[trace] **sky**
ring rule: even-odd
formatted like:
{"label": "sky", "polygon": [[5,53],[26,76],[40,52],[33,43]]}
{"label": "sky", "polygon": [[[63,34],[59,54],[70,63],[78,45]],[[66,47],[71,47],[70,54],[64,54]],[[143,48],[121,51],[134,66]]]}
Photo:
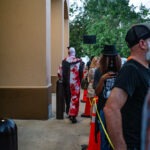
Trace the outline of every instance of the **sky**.
{"label": "sky", "polygon": [[[129,5],[132,5],[133,4],[136,8],[137,6],[136,10],[137,12],[139,8],[141,4],[141,3],[146,6],[146,8],[150,9],[150,0],[129,0]],[[81,0],[71,0],[69,1],[70,5],[74,3],[75,2],[79,3],[78,4],[78,6],[82,6]],[[72,21],[74,17],[74,16],[69,18],[71,19]]]}
{"label": "sky", "polygon": [[130,6],[132,4],[137,7],[138,7],[142,4],[141,3],[147,7],[145,8],[150,8],[150,0],[130,0],[129,2]]}
{"label": "sky", "polygon": [[[150,0],[130,0],[129,2],[130,6],[132,4],[137,7],[139,7],[141,3],[147,7],[145,8],[150,8]],[[70,4],[72,4],[74,2],[78,2],[79,5],[81,5],[81,4],[80,0],[70,0]]]}

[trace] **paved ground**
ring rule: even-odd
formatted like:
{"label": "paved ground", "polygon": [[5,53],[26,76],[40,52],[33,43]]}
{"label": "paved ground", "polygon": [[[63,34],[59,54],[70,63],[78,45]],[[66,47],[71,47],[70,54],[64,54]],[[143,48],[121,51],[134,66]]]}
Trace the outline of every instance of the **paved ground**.
{"label": "paved ground", "polygon": [[84,118],[80,117],[80,114],[84,112],[84,103],[80,103],[80,107],[79,116],[77,117],[78,123],[74,124],[71,123],[70,120],[65,117],[63,120],[60,120],[56,119],[56,96],[54,93],[52,96],[52,104],[53,118],[50,119],[45,121],[37,120],[15,120],[16,123],[18,128],[18,150],[81,150],[81,145],[86,144],[88,144],[89,135],[90,127],[90,119],[88,118]]}

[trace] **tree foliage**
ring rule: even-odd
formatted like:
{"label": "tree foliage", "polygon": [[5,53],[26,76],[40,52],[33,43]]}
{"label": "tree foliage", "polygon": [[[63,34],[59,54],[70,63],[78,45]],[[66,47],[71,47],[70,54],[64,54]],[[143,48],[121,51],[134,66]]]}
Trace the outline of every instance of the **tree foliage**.
{"label": "tree foliage", "polygon": [[[142,22],[149,21],[149,11],[146,7],[142,5],[141,4],[140,9],[137,13],[135,10],[137,9],[133,5],[129,6],[129,0],[82,0],[83,4],[83,6],[82,7],[78,7],[76,3],[73,4],[70,9],[70,16],[74,15],[75,13],[74,19],[70,21],[70,45],[75,47],[77,51],[77,55],[80,56],[88,55],[89,56],[96,55],[100,55],[101,52],[103,48],[103,45],[108,44],[115,44],[118,51],[122,57],[127,57],[129,54],[129,50],[125,42],[125,36],[127,31],[131,26],[131,25]],[[83,35],[96,35],[96,44],[84,44],[83,41]]]}

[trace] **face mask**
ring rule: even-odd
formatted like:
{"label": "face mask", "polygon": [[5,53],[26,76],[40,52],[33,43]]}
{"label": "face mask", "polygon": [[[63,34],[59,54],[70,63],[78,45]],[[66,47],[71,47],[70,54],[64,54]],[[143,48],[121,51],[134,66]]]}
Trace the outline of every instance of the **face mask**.
{"label": "face mask", "polygon": [[147,41],[148,48],[147,51],[146,56],[146,60],[150,62],[150,41]]}

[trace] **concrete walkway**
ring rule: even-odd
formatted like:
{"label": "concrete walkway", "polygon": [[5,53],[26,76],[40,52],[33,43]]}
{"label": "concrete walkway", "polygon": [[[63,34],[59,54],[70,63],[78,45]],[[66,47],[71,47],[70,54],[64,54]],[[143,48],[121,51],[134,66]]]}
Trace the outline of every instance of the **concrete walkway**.
{"label": "concrete walkway", "polygon": [[88,144],[90,127],[90,119],[88,118],[84,118],[80,117],[80,114],[84,112],[84,109],[85,103],[80,103],[80,105],[79,116],[77,117],[78,123],[74,124],[71,123],[69,119],[65,117],[63,120],[57,120],[56,117],[56,95],[52,93],[52,106],[53,116],[51,119],[42,121],[43,120],[13,120],[16,122],[18,129],[18,150],[81,150],[81,145],[86,144]]}

